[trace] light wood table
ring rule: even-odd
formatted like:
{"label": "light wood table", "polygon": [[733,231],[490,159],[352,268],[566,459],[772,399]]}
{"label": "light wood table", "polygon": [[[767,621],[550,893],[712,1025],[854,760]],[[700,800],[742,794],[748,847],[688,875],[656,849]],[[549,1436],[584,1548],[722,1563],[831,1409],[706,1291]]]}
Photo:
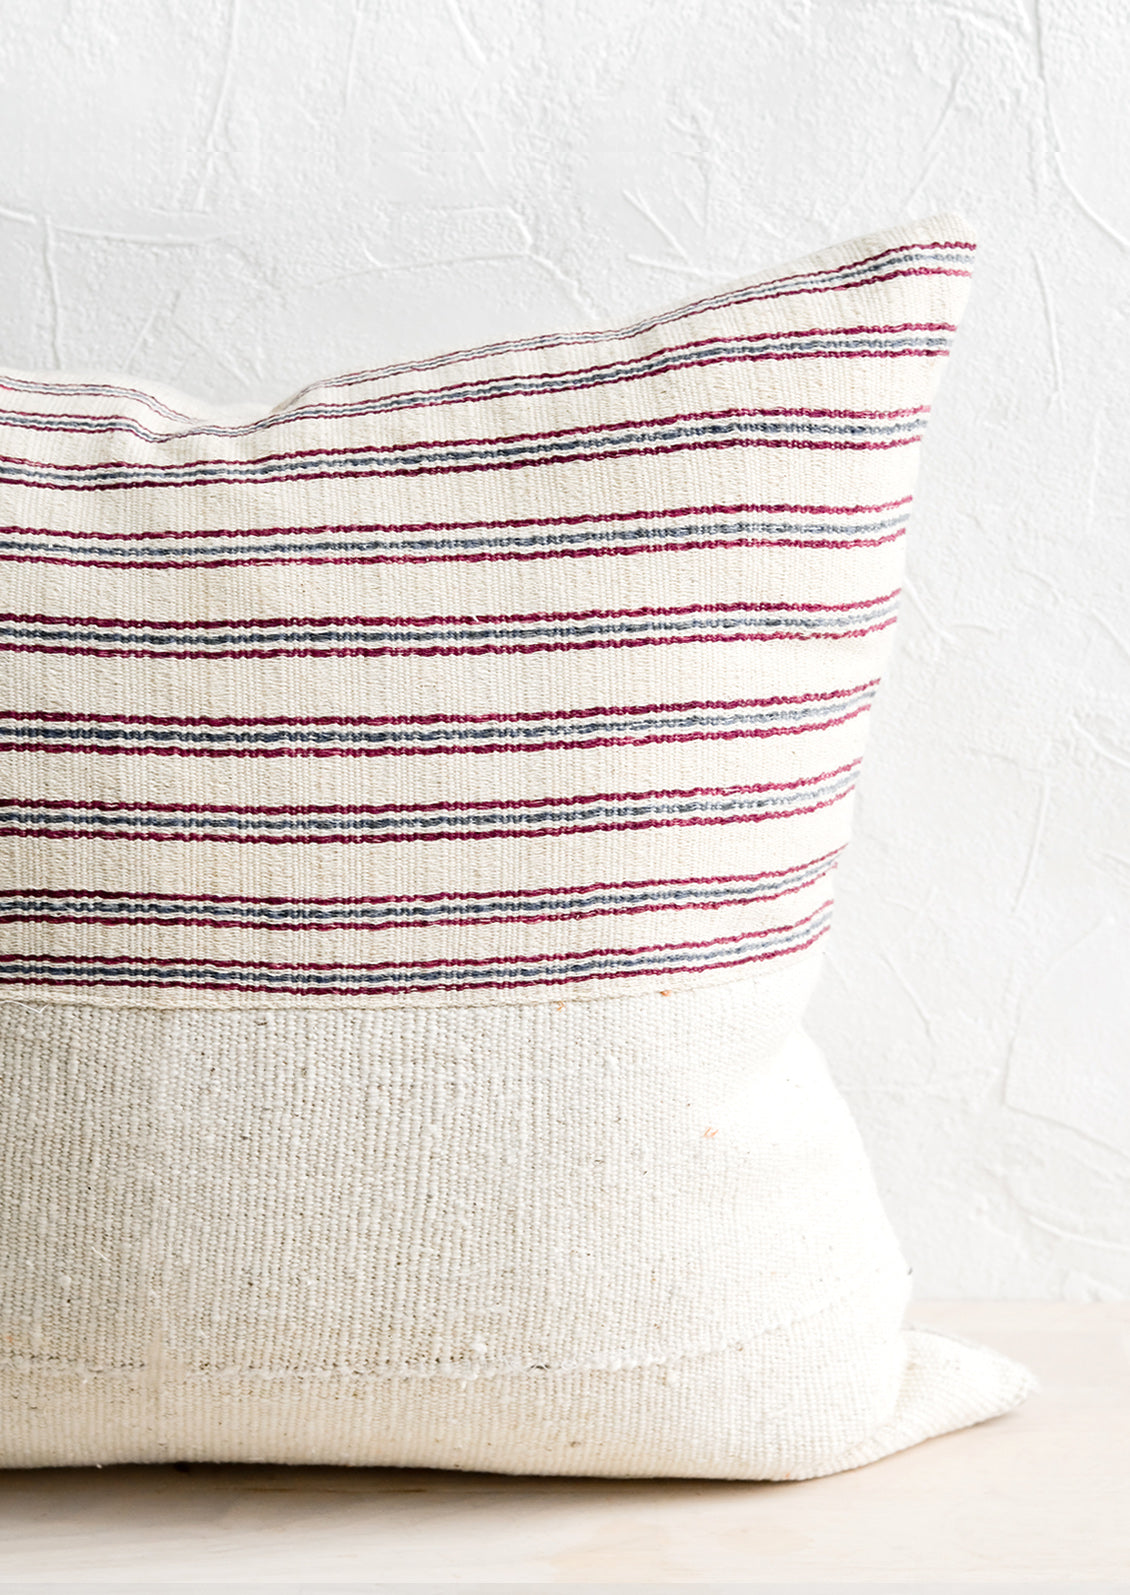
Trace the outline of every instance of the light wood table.
{"label": "light wood table", "polygon": [[1130,1592],[1130,1304],[917,1303],[911,1318],[984,1341],[1027,1362],[1043,1381],[1044,1390],[1014,1415],[933,1441],[855,1472],[803,1483],[559,1480],[398,1470],[211,1466],[24,1471],[0,1474],[0,1590],[5,1595],[98,1591],[267,1590],[283,1595],[339,1595],[399,1585],[423,1595],[428,1586],[637,1585],[636,1595],[660,1585],[833,1589],[848,1585],[940,1593],[956,1585]]}

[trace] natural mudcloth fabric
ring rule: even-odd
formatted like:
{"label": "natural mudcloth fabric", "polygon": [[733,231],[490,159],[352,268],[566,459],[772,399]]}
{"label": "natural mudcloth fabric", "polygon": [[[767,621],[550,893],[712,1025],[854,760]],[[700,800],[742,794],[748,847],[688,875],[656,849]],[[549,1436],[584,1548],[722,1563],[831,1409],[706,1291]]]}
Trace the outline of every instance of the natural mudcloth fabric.
{"label": "natural mudcloth fabric", "polygon": [[2,1451],[6,1465],[185,1459],[396,1464],[553,1473],[801,1478],[852,1466],[1014,1406],[1031,1387],[1026,1372],[1004,1358],[936,1334],[899,1332],[911,1279],[881,1209],[858,1135],[813,1043],[791,1032],[816,962],[811,959],[709,990],[578,1002],[367,1010],[195,1011],[8,1004],[0,1008],[0,1039],[12,1128],[6,1144],[7,1250],[18,1269],[4,1314],[24,1338],[5,1358]]}
{"label": "natural mudcloth fabric", "polygon": [[0,373],[0,1387],[0,1465],[185,1459],[413,1464],[566,1473],[798,1478],[834,1471],[1009,1409],[1031,1388],[1027,1372],[990,1352],[901,1326],[910,1283],[849,1116],[800,1021],[826,936],[868,715],[892,632],[919,441],[968,286],[972,242],[961,220],[945,215],[838,247],[621,330],[528,338],[321,382],[269,413],[218,411],[124,380]]}

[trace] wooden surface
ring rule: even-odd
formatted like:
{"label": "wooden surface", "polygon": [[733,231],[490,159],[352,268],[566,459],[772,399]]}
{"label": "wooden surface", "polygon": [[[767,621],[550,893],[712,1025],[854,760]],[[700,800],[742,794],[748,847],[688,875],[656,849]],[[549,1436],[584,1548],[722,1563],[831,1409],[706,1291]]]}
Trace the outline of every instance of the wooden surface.
{"label": "wooden surface", "polygon": [[185,1586],[325,1595],[380,1586],[539,1584],[877,1586],[943,1589],[952,1584],[1130,1589],[1130,1304],[917,1303],[910,1318],[996,1346],[1028,1363],[1043,1381],[1044,1390],[1013,1415],[928,1443],[855,1472],[797,1484],[560,1480],[391,1470],[207,1466],[25,1471],[0,1474],[0,1591],[159,1590],[168,1595]]}

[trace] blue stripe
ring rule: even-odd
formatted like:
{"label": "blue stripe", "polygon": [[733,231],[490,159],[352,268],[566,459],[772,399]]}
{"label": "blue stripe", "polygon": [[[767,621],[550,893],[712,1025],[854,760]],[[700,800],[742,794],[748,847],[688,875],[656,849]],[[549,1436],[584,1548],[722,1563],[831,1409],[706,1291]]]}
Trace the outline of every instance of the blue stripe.
{"label": "blue stripe", "polygon": [[[866,441],[913,442],[922,436],[924,417],[881,423],[865,421],[826,423],[806,419],[720,420],[690,425],[664,425],[560,435],[550,439],[455,443],[441,447],[434,445],[309,450],[253,460],[224,459],[162,464],[156,461],[91,465],[0,461],[0,480],[62,486],[79,481],[88,486],[125,486],[152,478],[164,486],[190,486],[214,479],[248,481],[332,474],[370,474],[475,469],[492,465],[556,461],[597,452],[620,453],[646,448],[677,448],[705,440],[798,440],[817,446]],[[490,397],[500,398],[542,390],[527,383],[493,384]],[[948,340],[936,339],[905,346],[948,346]],[[61,421],[45,429],[65,428]],[[617,380],[602,374],[602,381]]]}
{"label": "blue stripe", "polygon": [[101,834],[142,838],[158,834],[183,838],[234,841],[249,838],[280,842],[426,840],[434,836],[464,840],[507,832],[525,835],[681,824],[742,822],[824,805],[844,797],[854,786],[857,771],[853,768],[826,779],[762,790],[723,789],[712,794],[680,793],[570,802],[546,800],[534,806],[415,810],[409,807],[368,810],[326,807],[308,812],[261,810],[219,811],[175,805],[143,807],[72,803],[57,808],[22,800],[0,800],[0,834]]}
{"label": "blue stripe", "polygon": [[58,622],[0,624],[0,644],[55,645],[109,652],[140,650],[201,655],[218,652],[254,653],[287,649],[333,654],[352,649],[399,651],[566,647],[596,642],[725,639],[729,634],[778,633],[833,637],[863,626],[874,627],[893,617],[897,606],[892,602],[824,612],[748,607],[719,614],[704,610],[675,616],[617,617],[595,615],[570,624],[560,621],[430,626],[342,625],[270,625],[225,629],[202,626],[161,627],[159,623],[88,627]]}
{"label": "blue stripe", "polygon": [[906,514],[862,521],[699,520],[601,524],[595,516],[593,526],[583,529],[559,527],[516,534],[435,537],[317,536],[322,527],[293,538],[210,538],[201,540],[122,537],[120,543],[100,539],[90,544],[37,531],[0,538],[0,556],[57,558],[82,563],[146,560],[155,566],[172,565],[286,561],[290,559],[427,559],[531,556],[605,551],[643,553],[691,544],[741,545],[751,541],[782,544],[829,543],[851,544],[897,536],[906,528]]}
{"label": "blue stripe", "polygon": [[776,956],[810,943],[826,929],[831,913],[827,909],[798,925],[777,932],[753,933],[710,947],[683,946],[578,954],[566,958],[530,956],[523,962],[425,964],[341,965],[324,969],[261,964],[221,965],[193,959],[115,962],[108,960],[55,957],[0,957],[0,984],[28,981],[56,984],[134,985],[157,988],[181,985],[217,990],[329,992],[358,991],[374,994],[405,990],[556,984],[592,978],[705,970]]}
{"label": "blue stripe", "polygon": [[586,719],[549,715],[534,721],[501,719],[484,723],[397,724],[372,726],[298,724],[255,727],[90,723],[82,717],[44,723],[0,716],[0,747],[50,751],[57,744],[78,744],[98,750],[117,748],[145,751],[248,753],[271,750],[294,754],[314,749],[332,752],[471,751],[477,746],[505,748],[507,752],[563,745],[580,747],[609,739],[630,743],[789,731],[855,714],[868,707],[874,696],[874,687],[858,691],[824,696],[812,702],[746,706],[720,706],[712,714],[706,706],[681,713],[661,711]]}
{"label": "blue stripe", "polygon": [[325,902],[154,896],[143,894],[13,892],[0,894],[0,921],[33,922],[100,922],[181,924],[204,921],[208,924],[302,931],[326,927],[375,931],[406,926],[524,920],[557,920],[649,912],[741,906],[794,893],[830,874],[839,859],[836,855],[777,875],[748,877],[723,882],[693,881],[566,889],[555,893],[503,892],[473,897],[458,894],[371,902],[347,899]]}

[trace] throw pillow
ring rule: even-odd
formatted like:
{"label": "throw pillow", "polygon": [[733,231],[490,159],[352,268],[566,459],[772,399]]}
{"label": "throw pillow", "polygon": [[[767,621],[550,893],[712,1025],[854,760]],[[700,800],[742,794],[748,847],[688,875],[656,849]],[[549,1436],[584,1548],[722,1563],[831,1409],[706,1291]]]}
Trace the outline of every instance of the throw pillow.
{"label": "throw pillow", "polygon": [[799,1478],[843,1469],[1013,1406],[1030,1386],[1026,1371],[992,1353],[902,1325],[909,1280],[850,1118],[800,1020],[820,958],[871,703],[891,636],[918,446],[968,285],[973,244],[962,221],[945,215],[836,248],[623,329],[526,338],[327,380],[264,414],[226,413],[132,381],[7,372],[0,379],[0,861],[2,1465],[195,1459],[426,1465],[522,1472]]}

